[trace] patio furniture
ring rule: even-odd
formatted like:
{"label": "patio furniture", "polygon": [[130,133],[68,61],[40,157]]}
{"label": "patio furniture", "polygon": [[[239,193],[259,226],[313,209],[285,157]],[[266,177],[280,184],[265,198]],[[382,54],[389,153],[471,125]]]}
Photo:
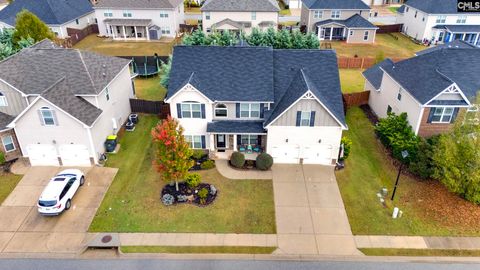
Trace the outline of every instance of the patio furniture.
{"label": "patio furniture", "polygon": [[258,145],[256,145],[253,149],[254,152],[259,153],[261,152],[261,147]]}
{"label": "patio furniture", "polygon": [[241,145],[239,147],[239,152],[245,152],[246,150],[245,146]]}
{"label": "patio furniture", "polygon": [[247,153],[252,153],[253,151],[252,145],[248,145],[247,148]]}

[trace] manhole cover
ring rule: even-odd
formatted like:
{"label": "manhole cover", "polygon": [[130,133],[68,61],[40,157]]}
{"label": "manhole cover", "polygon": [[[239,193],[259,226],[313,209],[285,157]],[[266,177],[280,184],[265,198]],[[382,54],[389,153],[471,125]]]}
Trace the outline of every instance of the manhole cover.
{"label": "manhole cover", "polygon": [[101,243],[107,243],[111,241],[112,240],[112,236],[111,235],[107,235],[103,237],[102,237],[101,241],[103,242]]}

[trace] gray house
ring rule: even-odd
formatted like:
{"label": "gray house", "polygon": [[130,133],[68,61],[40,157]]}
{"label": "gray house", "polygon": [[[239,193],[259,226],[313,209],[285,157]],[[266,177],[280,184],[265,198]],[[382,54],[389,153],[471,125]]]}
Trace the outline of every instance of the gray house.
{"label": "gray house", "polygon": [[29,160],[32,166],[38,165],[49,166],[87,166],[98,163],[100,155],[104,153],[104,141],[108,135],[115,134],[126,120],[130,112],[129,98],[134,97],[129,66],[130,61],[124,59],[99,55],[93,53],[56,47],[51,41],[45,40],[0,62],[0,111],[1,137],[4,151],[8,159],[13,159],[21,156]]}

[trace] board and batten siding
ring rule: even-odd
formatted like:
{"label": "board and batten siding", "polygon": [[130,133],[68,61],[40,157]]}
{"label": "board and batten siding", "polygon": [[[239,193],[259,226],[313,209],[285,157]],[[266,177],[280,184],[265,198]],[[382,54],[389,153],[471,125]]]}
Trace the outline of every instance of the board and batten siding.
{"label": "board and batten siding", "polygon": [[339,126],[338,122],[334,119],[326,109],[317,101],[313,99],[301,99],[275,121],[271,124],[274,126],[296,126],[297,111],[315,111],[315,119],[314,126]]}
{"label": "board and batten siding", "polygon": [[7,106],[0,106],[0,112],[13,116],[17,116],[19,114],[28,106],[25,97],[22,97],[22,94],[8,85],[2,81],[0,81],[0,92],[6,97],[7,101]]}

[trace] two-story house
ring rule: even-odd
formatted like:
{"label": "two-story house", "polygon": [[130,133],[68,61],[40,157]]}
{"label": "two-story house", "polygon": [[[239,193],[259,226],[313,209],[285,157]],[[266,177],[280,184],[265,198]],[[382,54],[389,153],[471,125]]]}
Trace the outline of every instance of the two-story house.
{"label": "two-story house", "polygon": [[169,37],[175,37],[179,32],[180,24],[184,23],[184,5],[182,0],[99,0],[95,7],[95,15],[97,19],[100,35],[110,37],[116,40],[159,40],[162,36]]}
{"label": "two-story house", "polygon": [[374,43],[377,27],[368,21],[370,14],[370,7],[361,0],[303,0],[301,12],[301,25],[305,26],[308,32],[315,32],[320,40],[344,40],[348,43]]}
{"label": "two-story house", "polygon": [[330,50],[276,50],[266,47],[176,46],[173,53],[173,60],[166,102],[170,104],[171,113],[184,129],[184,134],[194,149],[206,149],[219,158],[226,158],[234,151],[257,153],[265,151],[271,155],[277,163],[335,164],[338,157],[342,131],[346,129],[336,54]]}
{"label": "two-story house", "polygon": [[402,7],[397,16],[397,22],[403,24],[403,33],[415,39],[423,41],[424,40],[432,41],[434,43],[447,43],[456,40],[462,40],[475,45],[480,46],[480,12],[459,12],[457,9],[457,0],[409,0]]}
{"label": "two-story house", "polygon": [[389,111],[398,114],[406,112],[408,116],[408,120],[415,134],[426,137],[448,131],[456,119],[459,110],[470,109],[480,89],[480,77],[475,75],[480,71],[480,49],[472,48],[451,48],[445,47],[430,51],[412,58],[395,63],[388,59],[374,66],[363,73],[366,80],[365,89],[370,91],[369,104],[373,111],[380,117],[386,117]]}
{"label": "two-story house", "polygon": [[95,18],[95,14],[90,1],[88,0],[15,0],[3,9],[0,10],[0,31],[4,28],[14,28],[15,26],[16,15],[21,11],[25,9],[34,14],[48,26],[57,37],[63,39],[68,37],[67,28],[82,29],[90,25],[96,23]]}
{"label": "two-story house", "polygon": [[104,152],[104,143],[108,135],[116,134],[130,113],[129,99],[134,97],[129,66],[130,61],[121,58],[98,55],[94,53],[57,47],[50,40],[45,40],[0,62],[0,137],[7,160],[23,157],[29,161],[31,165],[54,166],[89,166],[97,163]]}
{"label": "two-story house", "polygon": [[220,31],[227,30],[238,33],[242,32],[249,34],[252,28],[257,28],[264,29],[270,27],[276,28],[278,24],[278,18],[280,9],[277,0],[240,0],[236,1],[214,0],[206,0],[201,9],[202,13],[202,28],[205,33],[209,33],[214,30]]}

